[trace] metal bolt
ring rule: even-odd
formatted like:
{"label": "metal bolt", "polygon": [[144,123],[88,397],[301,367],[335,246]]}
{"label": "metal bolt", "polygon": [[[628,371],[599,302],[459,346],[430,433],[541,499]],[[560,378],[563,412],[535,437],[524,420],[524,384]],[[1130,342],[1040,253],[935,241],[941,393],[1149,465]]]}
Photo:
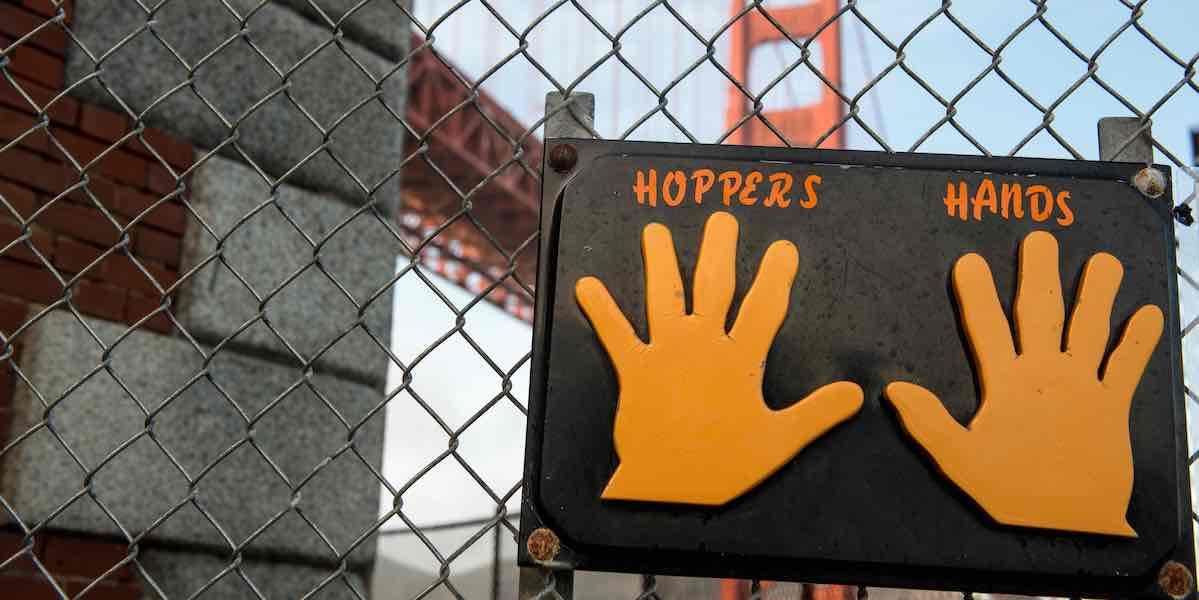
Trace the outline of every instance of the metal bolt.
{"label": "metal bolt", "polygon": [[1158,584],[1164,592],[1176,600],[1180,600],[1191,594],[1194,582],[1192,574],[1184,565],[1175,561],[1169,561],[1162,568],[1158,576]]}
{"label": "metal bolt", "polygon": [[1147,167],[1140,170],[1134,177],[1133,184],[1142,194],[1151,198],[1156,198],[1161,196],[1165,192],[1166,184],[1165,178],[1163,173],[1155,168],[1151,167]]}
{"label": "metal bolt", "polygon": [[531,557],[538,562],[544,562],[551,561],[556,557],[560,550],[560,543],[556,534],[552,531],[543,527],[534,530],[527,539],[526,544],[527,549]]}
{"label": "metal bolt", "polygon": [[559,173],[564,173],[569,171],[575,167],[578,157],[577,151],[573,145],[569,144],[559,144],[552,149],[549,155],[549,164],[552,169]]}

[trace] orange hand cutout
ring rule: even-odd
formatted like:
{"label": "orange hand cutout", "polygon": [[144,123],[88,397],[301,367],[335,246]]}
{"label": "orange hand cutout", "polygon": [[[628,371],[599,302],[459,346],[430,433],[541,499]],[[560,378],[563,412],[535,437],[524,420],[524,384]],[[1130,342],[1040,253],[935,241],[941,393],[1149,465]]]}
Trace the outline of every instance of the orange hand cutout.
{"label": "orange hand cutout", "polygon": [[1099,377],[1100,366],[1106,352],[1112,308],[1123,274],[1121,263],[1108,253],[1094,254],[1086,264],[1062,352],[1064,310],[1058,264],[1058,245],[1053,235],[1042,231],[1029,234],[1020,246],[1018,286],[1014,309],[1020,352],[1016,350],[987,262],[976,253],[960,257],[953,270],[953,283],[961,320],[973,352],[982,397],[980,408],[967,429],[959,425],[932,392],[911,383],[892,382],[884,393],[897,410],[904,429],[929,452],[939,469],[998,522],[1011,525],[1136,537],[1125,517],[1134,480],[1128,415],[1134,392],[1163,331],[1163,313],[1156,305],[1142,306],[1131,318]]}
{"label": "orange hand cutout", "polygon": [[860,410],[863,394],[855,383],[839,382],[824,386],[800,402],[777,412],[765,405],[761,389],[767,353],[787,313],[791,289],[798,267],[798,250],[790,241],[776,241],[767,250],[730,333],[724,329],[734,290],[738,222],[729,213],[717,211],[706,222],[694,279],[692,314],[685,314],[684,291],[671,233],[658,223],[647,225],[642,234],[649,344],[641,341],[601,281],[591,276],[578,280],[575,295],[614,365],[620,389],[614,433],[615,450],[621,461],[602,494],[602,498],[721,506],[749,490],[776,471],[810,442]]}

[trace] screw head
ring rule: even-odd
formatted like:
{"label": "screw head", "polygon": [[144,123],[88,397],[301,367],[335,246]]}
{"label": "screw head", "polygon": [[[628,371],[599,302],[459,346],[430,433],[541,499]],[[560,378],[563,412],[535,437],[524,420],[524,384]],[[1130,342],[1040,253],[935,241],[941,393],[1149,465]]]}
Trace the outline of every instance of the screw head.
{"label": "screw head", "polygon": [[1158,576],[1158,584],[1164,592],[1176,600],[1180,600],[1191,594],[1194,586],[1193,576],[1185,566],[1175,561],[1169,561],[1162,568]]}
{"label": "screw head", "polygon": [[1157,198],[1164,194],[1166,187],[1166,181],[1163,173],[1157,169],[1152,167],[1147,167],[1142,169],[1134,176],[1133,183],[1136,188],[1144,195],[1151,198]]}
{"label": "screw head", "polygon": [[544,562],[551,561],[556,557],[560,550],[560,543],[556,534],[547,528],[542,527],[534,530],[527,539],[526,546],[530,556],[535,560],[539,562]]}
{"label": "screw head", "polygon": [[573,145],[569,144],[559,144],[550,151],[548,160],[549,166],[555,171],[559,173],[564,173],[569,171],[575,167],[578,158],[577,151]]}

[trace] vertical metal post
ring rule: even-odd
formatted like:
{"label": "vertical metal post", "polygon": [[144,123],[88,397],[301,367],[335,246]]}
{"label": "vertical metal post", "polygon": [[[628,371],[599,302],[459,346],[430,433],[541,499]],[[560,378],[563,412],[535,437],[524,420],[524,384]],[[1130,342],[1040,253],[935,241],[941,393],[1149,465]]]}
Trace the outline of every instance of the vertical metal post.
{"label": "vertical metal post", "polygon": [[1148,164],[1152,163],[1153,151],[1150,124],[1146,122],[1144,131],[1138,132],[1142,125],[1142,120],[1137,117],[1105,117],[1098,121],[1098,133],[1100,160],[1109,161],[1135,162]]}
{"label": "vertical metal post", "polygon": [[503,526],[502,521],[496,523],[493,535],[493,548],[491,582],[491,600],[499,600],[501,593],[502,550],[501,545],[502,542],[501,533]]}
{"label": "vertical metal post", "polygon": [[551,92],[546,94],[545,112],[548,117],[544,125],[544,137],[549,138],[563,137],[584,138],[593,138],[594,120],[595,99],[593,94],[585,92],[573,92],[565,98],[560,92]]}
{"label": "vertical metal post", "polygon": [[562,571],[528,567],[521,567],[520,572],[520,578],[518,594],[518,600],[573,600],[573,571],[567,570]]}
{"label": "vertical metal post", "polygon": [[[583,92],[574,92],[564,97],[560,92],[551,92],[546,94],[545,109],[547,118],[544,124],[544,138],[594,138],[594,94]],[[521,567],[519,575],[518,600],[573,600],[573,571],[533,567]],[[542,231],[546,226],[547,215],[543,214]]]}

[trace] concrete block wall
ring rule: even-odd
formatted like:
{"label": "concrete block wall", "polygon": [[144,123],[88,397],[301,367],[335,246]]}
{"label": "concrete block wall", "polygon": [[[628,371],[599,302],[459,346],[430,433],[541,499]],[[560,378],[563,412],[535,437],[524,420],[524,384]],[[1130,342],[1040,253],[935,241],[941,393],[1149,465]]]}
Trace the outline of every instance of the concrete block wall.
{"label": "concrete block wall", "polygon": [[[338,572],[315,598],[355,597],[348,584],[364,595],[376,545],[370,536],[378,506],[383,414],[381,404],[390,335],[390,281],[401,246],[391,219],[398,210],[405,85],[402,61],[410,35],[405,15],[394,3],[329,0],[232,1],[168,3],[150,17],[133,1],[0,0],[0,49],[11,48],[0,82],[0,249],[0,333],[12,343],[0,350],[0,494],[17,516],[0,514],[0,561],[21,553],[0,572],[0,587],[34,599],[83,590],[104,598],[189,597],[219,578],[200,598],[299,597]],[[260,56],[237,36],[246,34],[265,56]],[[183,57],[184,65],[154,36],[158,35]],[[68,455],[51,429],[72,448]]]}

